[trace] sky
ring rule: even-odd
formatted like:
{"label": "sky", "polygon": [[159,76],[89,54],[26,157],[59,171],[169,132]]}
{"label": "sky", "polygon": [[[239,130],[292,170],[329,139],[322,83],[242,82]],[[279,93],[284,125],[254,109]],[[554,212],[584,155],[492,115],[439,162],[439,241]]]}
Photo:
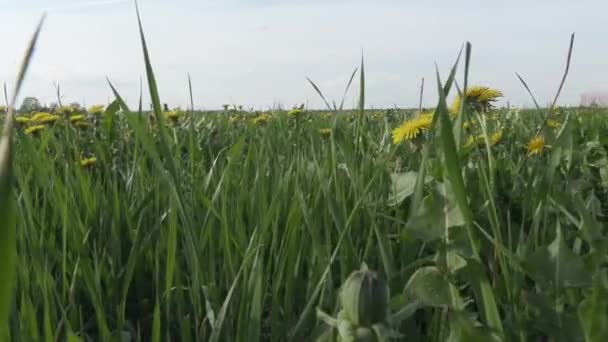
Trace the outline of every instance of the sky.
{"label": "sky", "polygon": [[[321,109],[324,104],[305,78],[310,78],[318,85],[329,100],[339,102],[350,75],[364,56],[366,104],[370,108],[393,107],[417,107],[421,78],[425,79],[424,105],[431,108],[437,101],[435,64],[444,80],[462,45],[468,40],[472,45],[470,83],[501,89],[505,96],[501,104],[530,107],[532,101],[514,73],[522,75],[542,105],[553,99],[563,73],[571,33],[576,32],[571,69],[558,104],[575,106],[584,92],[608,92],[608,27],[605,23],[608,7],[607,1],[515,0],[498,2],[474,0],[449,1],[383,0],[366,1],[350,0],[198,0],[140,0],[139,5],[148,46],[162,101],[172,107],[189,105],[188,72],[191,76],[195,107],[203,109],[220,108],[222,104],[242,105],[247,108],[265,109],[279,104],[287,108],[302,104]],[[110,79],[127,102],[135,107],[139,98],[141,78],[147,86],[134,2],[129,0],[0,0],[0,36],[3,42],[0,57],[0,81],[12,88],[21,59],[38,20],[45,10],[48,16],[21,96],[35,96],[45,103],[56,102],[55,84],[59,84],[63,102],[77,101],[86,105],[105,104],[114,99],[105,77]],[[355,106],[359,83],[355,83],[346,98],[346,106]],[[144,102],[149,103],[147,91],[144,87]],[[463,66],[457,80],[463,82]]]}

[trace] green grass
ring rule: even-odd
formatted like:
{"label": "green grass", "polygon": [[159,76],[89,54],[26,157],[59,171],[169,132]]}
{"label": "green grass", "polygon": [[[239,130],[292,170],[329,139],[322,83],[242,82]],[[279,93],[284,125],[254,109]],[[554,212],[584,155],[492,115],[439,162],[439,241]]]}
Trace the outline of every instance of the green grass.
{"label": "green grass", "polygon": [[[494,168],[490,169],[485,148],[461,149],[459,160],[469,218],[462,214],[451,178],[441,159],[442,143],[430,136],[418,142],[427,147],[395,146],[386,137],[404,114],[397,111],[373,120],[372,113],[339,113],[331,137],[323,137],[317,130],[331,126],[334,119],[313,111],[296,120],[277,112],[264,127],[251,124],[252,113],[183,113],[177,124],[166,123],[167,151],[161,154],[159,130],[139,113],[115,113],[113,126],[104,125],[101,117],[91,117],[94,127],[83,131],[62,120],[33,137],[17,130],[14,172],[17,186],[17,283],[10,324],[12,335],[32,340],[42,336],[61,340],[68,334],[113,340],[123,333],[136,339],[183,340],[284,340],[290,337],[304,339],[323,327],[313,314],[315,306],[334,313],[340,283],[364,261],[387,278],[392,293],[394,313],[415,302],[419,310],[395,323],[394,329],[416,341],[429,334],[440,341],[461,325],[487,324],[478,279],[488,280],[506,340],[528,340],[546,336],[569,341],[603,330],[606,280],[603,265],[607,245],[604,230],[608,179],[605,110],[563,109],[556,117],[564,127],[541,156],[528,156],[524,146],[544,117],[537,111],[498,111],[486,124],[504,126],[504,139],[491,149]],[[418,268],[434,266],[452,290],[443,304],[404,287]],[[423,157],[427,177],[417,210],[411,211],[413,191],[395,199],[392,178],[420,170]],[[83,154],[94,154],[99,160],[93,168],[82,168],[78,162]],[[165,167],[170,159],[175,167],[175,178]],[[398,187],[415,185],[416,177],[410,178]],[[361,124],[359,141],[354,140],[356,123]],[[231,123],[230,116],[246,118]]]}
{"label": "green grass", "polygon": [[[182,111],[176,120],[164,117],[140,21],[140,30],[153,113],[133,112],[110,82],[116,98],[101,115],[86,114],[87,129],[77,128],[66,115],[36,134],[26,134],[27,123],[13,129],[13,163],[0,163],[15,183],[1,182],[3,221],[0,230],[5,258],[0,261],[0,315],[9,312],[7,322],[0,322],[0,338],[18,341],[115,341],[276,341],[330,338],[325,322],[338,322],[340,285],[364,263],[386,280],[391,295],[388,328],[410,341],[605,341],[608,337],[608,278],[606,272],[608,205],[608,111],[603,109],[563,108],[524,110],[497,110],[484,114],[462,110],[457,121],[449,118],[447,98],[457,92],[457,61],[444,84],[437,74],[438,103],[432,128],[407,144],[393,145],[390,133],[412,110],[366,111],[364,64],[350,76],[346,90],[358,74],[359,102],[356,110],[344,110],[323,96],[322,90],[309,80],[326,104],[328,112],[307,111],[296,117],[277,110],[264,125],[252,122],[259,113],[230,110],[215,112]],[[527,141],[541,132],[549,146],[541,154],[529,155]],[[464,86],[467,90],[471,48],[468,43],[464,50]],[[490,136],[501,129],[504,134],[500,142],[492,146]],[[81,159],[96,156],[93,166],[81,166]],[[546,127],[547,118],[561,123],[557,128]],[[468,137],[481,137],[476,144],[466,144]],[[12,128],[8,115],[5,127]],[[331,135],[320,133],[330,127]]]}

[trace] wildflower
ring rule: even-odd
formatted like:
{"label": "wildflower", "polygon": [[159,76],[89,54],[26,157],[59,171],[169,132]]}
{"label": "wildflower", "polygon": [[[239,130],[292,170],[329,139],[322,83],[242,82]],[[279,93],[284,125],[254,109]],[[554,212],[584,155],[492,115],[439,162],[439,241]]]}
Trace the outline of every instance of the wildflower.
{"label": "wildflower", "polygon": [[96,105],[89,107],[88,112],[93,115],[99,115],[103,114],[105,110],[104,105]]}
{"label": "wildflower", "polygon": [[74,126],[83,130],[88,128],[92,126],[89,122],[85,121],[76,121],[74,124]]}
{"label": "wildflower", "polygon": [[473,136],[468,136],[468,137],[464,145],[465,148],[470,148],[474,146],[474,145],[478,143],[478,140]]}
{"label": "wildflower", "polygon": [[262,114],[252,119],[252,122],[256,125],[265,125],[271,118],[272,117],[268,114]]}
{"label": "wildflower", "polygon": [[490,141],[492,145],[496,145],[497,144],[501,141],[503,136],[503,132],[502,130],[498,130],[490,136]]}
{"label": "wildflower", "polygon": [[80,165],[85,168],[88,168],[94,166],[97,162],[97,158],[93,156],[93,157],[81,159],[80,161]]}
{"label": "wildflower", "polygon": [[76,109],[72,106],[63,106],[57,109],[57,113],[67,116],[70,115],[76,111]]}
{"label": "wildflower", "polygon": [[46,112],[39,112],[37,113],[31,117],[31,122],[33,123],[44,124],[48,124],[53,123],[59,120],[61,116],[51,114]]}
{"label": "wildflower", "polygon": [[300,117],[304,112],[304,110],[300,109],[292,109],[288,113],[287,112],[288,116],[298,118],[296,117]]}
{"label": "wildflower", "polygon": [[332,133],[332,129],[330,128],[320,128],[319,131],[320,135],[324,137],[329,137]]}
{"label": "wildflower", "polygon": [[175,123],[178,121],[180,116],[180,112],[175,110],[171,111],[165,112],[165,118]]}
{"label": "wildflower", "polygon": [[548,119],[546,122],[547,127],[555,129],[560,127],[561,125],[560,123],[555,120],[551,119]]}
{"label": "wildflower", "polygon": [[78,122],[80,122],[84,120],[84,115],[75,115],[70,117],[70,122],[74,124]]}
{"label": "wildflower", "polygon": [[[488,112],[492,107],[494,102],[503,96],[502,92],[496,89],[482,86],[474,86],[467,89],[465,97],[466,104],[471,110],[481,112]],[[450,108],[450,115],[453,119],[459,114],[463,96],[460,93],[454,100]]]}
{"label": "wildflower", "polygon": [[527,145],[528,155],[540,154],[545,147],[547,147],[543,136],[535,136],[529,141]]}
{"label": "wildflower", "polygon": [[392,134],[393,144],[399,144],[404,142],[404,141],[416,138],[421,132],[430,128],[433,118],[433,114],[422,114],[417,117],[403,122],[400,126],[394,129]]}
{"label": "wildflower", "polygon": [[25,116],[17,116],[15,119],[18,124],[26,124],[30,123],[31,119],[29,117]]}
{"label": "wildflower", "polygon": [[26,129],[25,132],[26,134],[33,135],[39,134],[42,130],[44,130],[46,126],[42,125],[34,125],[36,126],[31,126]]}

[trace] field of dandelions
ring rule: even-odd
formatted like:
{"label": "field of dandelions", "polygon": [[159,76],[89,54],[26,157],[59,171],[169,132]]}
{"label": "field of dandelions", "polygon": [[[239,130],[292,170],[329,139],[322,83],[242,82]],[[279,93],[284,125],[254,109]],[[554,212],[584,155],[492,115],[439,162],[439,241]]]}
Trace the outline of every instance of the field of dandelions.
{"label": "field of dandelions", "polygon": [[[499,89],[468,84],[470,44],[444,80],[437,74],[435,108],[372,110],[365,107],[365,74],[362,62],[355,79],[359,93],[359,108],[346,110],[329,104],[311,80],[328,107],[325,111],[300,109],[254,112],[228,106],[222,111],[202,112],[189,109],[163,110],[140,23],[148,86],[154,111],[148,112],[125,102],[110,82],[116,100],[86,109],[63,106],[44,112],[14,113],[15,96],[3,110],[3,132],[0,153],[0,341],[552,341],[608,341],[608,279],[606,274],[608,202],[608,110],[556,107],[529,109],[496,108],[494,104],[504,96]],[[29,49],[16,86],[17,95],[32,54]]]}

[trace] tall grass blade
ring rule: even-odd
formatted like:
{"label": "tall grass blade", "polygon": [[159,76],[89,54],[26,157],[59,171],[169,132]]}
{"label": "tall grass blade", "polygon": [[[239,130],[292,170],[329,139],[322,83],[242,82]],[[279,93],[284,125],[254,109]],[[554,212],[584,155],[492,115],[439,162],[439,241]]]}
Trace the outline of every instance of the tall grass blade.
{"label": "tall grass blade", "polygon": [[0,341],[7,340],[9,335],[8,322],[10,307],[12,300],[13,285],[15,274],[16,250],[16,233],[15,200],[13,192],[12,143],[14,120],[14,108],[37,43],[46,15],[43,15],[31,39],[20,67],[15,88],[5,119],[5,123],[0,141]]}

